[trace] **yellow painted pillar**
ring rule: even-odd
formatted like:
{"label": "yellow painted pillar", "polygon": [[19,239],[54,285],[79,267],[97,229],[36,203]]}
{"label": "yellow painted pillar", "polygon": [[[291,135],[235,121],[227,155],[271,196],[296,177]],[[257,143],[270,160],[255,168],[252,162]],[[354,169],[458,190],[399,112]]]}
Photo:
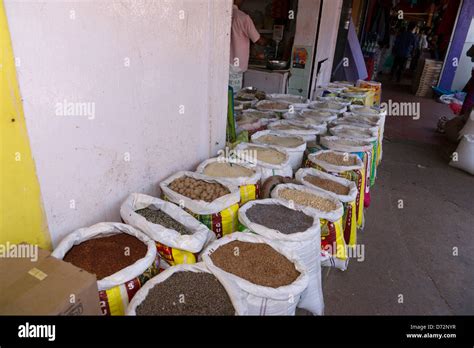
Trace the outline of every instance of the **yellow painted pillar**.
{"label": "yellow painted pillar", "polygon": [[0,0],[0,244],[26,242],[39,245],[40,247],[50,249],[51,243],[44,211],[42,205],[40,189],[31,152],[24,116],[22,102],[16,73],[15,62],[3,0]]}

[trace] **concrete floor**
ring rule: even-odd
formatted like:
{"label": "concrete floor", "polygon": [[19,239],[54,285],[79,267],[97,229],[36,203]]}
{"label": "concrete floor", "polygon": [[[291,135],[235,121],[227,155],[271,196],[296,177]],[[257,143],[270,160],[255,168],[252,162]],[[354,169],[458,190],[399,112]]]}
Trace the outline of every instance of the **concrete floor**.
{"label": "concrete floor", "polygon": [[[422,118],[418,122],[404,118],[388,118],[384,146],[384,156],[372,194],[371,207],[366,210],[366,226],[359,234],[359,242],[365,246],[365,259],[362,263],[352,259],[346,272],[323,267],[323,281],[326,315],[425,315],[474,314],[474,178],[468,174],[448,166],[442,153],[445,148],[443,137],[434,133],[438,118],[444,114],[451,115],[450,110],[446,106],[425,98],[415,98],[406,87],[384,84],[384,96],[395,101],[421,101]],[[403,200],[403,209],[398,208],[399,199]]]}

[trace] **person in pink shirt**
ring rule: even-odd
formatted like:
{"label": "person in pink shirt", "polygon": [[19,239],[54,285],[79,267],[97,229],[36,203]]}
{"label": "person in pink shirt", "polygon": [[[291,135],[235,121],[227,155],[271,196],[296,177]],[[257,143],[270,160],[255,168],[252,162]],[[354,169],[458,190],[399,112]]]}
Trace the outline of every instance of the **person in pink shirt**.
{"label": "person in pink shirt", "polygon": [[234,0],[232,15],[231,37],[230,52],[230,83],[235,92],[242,87],[242,77],[244,72],[248,70],[248,66],[250,51],[250,41],[256,44],[264,46],[269,42],[265,38],[261,37],[252,20],[249,16],[238,8],[243,4],[244,0]]}

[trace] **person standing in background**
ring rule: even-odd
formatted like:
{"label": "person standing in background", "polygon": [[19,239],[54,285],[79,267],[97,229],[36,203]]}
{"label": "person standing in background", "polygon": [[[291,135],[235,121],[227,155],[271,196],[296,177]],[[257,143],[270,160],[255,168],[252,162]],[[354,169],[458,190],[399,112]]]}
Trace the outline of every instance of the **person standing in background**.
{"label": "person standing in background", "polygon": [[408,29],[402,30],[396,39],[392,52],[394,57],[394,61],[391,73],[392,79],[396,76],[398,84],[401,80],[402,74],[406,67],[407,61],[410,56],[412,51],[414,48],[416,40],[413,32],[416,27],[416,23],[412,22],[408,25]]}
{"label": "person standing in background", "polygon": [[256,44],[264,46],[269,42],[260,35],[249,15],[248,15],[239,9],[245,0],[234,0],[232,15],[231,37],[230,48],[230,75],[229,84],[234,88],[234,92],[236,92],[242,88],[243,74],[248,69],[248,65],[250,53],[250,41]]}

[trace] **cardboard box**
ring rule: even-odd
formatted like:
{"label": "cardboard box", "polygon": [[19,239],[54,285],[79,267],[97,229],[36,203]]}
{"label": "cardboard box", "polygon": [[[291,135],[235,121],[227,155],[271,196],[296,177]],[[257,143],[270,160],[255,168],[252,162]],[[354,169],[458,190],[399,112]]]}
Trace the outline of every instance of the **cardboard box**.
{"label": "cardboard box", "polygon": [[14,257],[10,255],[6,257],[0,257],[0,315],[100,315],[99,300],[96,276],[70,264],[52,257],[50,252],[38,248],[36,258]]}

